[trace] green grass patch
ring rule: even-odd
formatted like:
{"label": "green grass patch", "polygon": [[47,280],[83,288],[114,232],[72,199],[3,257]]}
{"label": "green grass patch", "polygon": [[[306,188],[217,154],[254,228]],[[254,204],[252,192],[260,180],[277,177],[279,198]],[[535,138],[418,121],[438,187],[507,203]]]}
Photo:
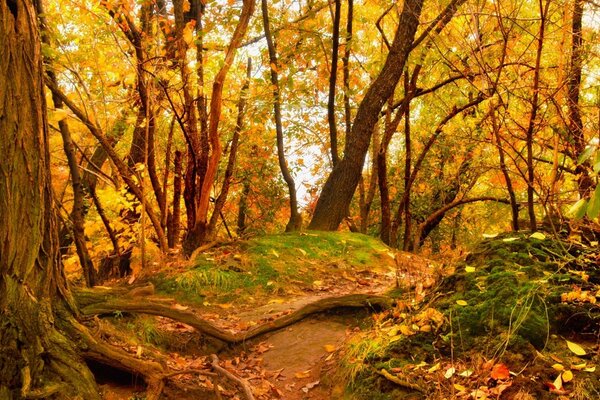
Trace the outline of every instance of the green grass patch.
{"label": "green grass patch", "polygon": [[330,279],[337,274],[354,275],[354,270],[386,268],[394,268],[393,259],[386,254],[390,249],[377,239],[366,235],[344,232],[311,232],[305,233],[290,233],[262,236],[199,255],[190,268],[177,274],[171,274],[167,271],[152,278],[157,291],[185,302],[243,302],[261,295],[283,295],[312,286],[314,282]]}

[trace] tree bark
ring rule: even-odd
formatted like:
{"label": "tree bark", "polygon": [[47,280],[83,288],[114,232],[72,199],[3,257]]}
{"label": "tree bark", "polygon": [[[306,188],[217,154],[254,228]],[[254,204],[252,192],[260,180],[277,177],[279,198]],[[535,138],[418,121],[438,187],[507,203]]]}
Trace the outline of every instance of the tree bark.
{"label": "tree bark", "polygon": [[582,199],[589,194],[590,188],[594,185],[593,181],[590,177],[589,170],[590,164],[588,159],[581,163],[577,160],[584,151],[586,147],[586,142],[583,130],[583,124],[579,104],[580,90],[582,75],[582,49],[583,43],[582,30],[583,0],[573,0],[572,25],[572,40],[569,73],[567,80],[567,84],[568,94],[567,98],[568,106],[568,124],[569,136],[572,142],[573,150],[573,158],[576,163],[577,180],[579,193]]}
{"label": "tree bark", "polygon": [[[84,279],[87,286],[92,288],[96,283],[96,271],[86,244],[84,231],[86,210],[85,203],[85,189],[83,185],[76,154],[75,144],[72,139],[68,123],[65,117],[58,122],[59,128],[63,142],[63,147],[67,160],[71,177],[71,182],[73,193],[73,206],[69,217],[70,223],[65,224],[71,232],[72,236],[72,240],[75,244],[76,250],[82,269]],[[45,18],[43,5],[41,1],[37,0],[35,3],[36,11],[39,17],[41,39],[44,44],[51,46],[48,29]],[[57,81],[55,73],[52,69],[51,60],[47,60],[48,69],[47,72],[48,79],[57,86]],[[63,109],[64,106],[62,100],[52,92],[52,100],[56,109]],[[67,248],[61,248],[61,255],[66,252]],[[63,233],[61,237],[67,236],[69,233]]]}
{"label": "tree bark", "polygon": [[286,226],[286,232],[296,231],[301,229],[302,221],[300,213],[298,212],[297,197],[295,183],[287,164],[284,151],[283,134],[281,111],[281,104],[280,89],[278,77],[278,63],[275,44],[271,35],[269,18],[267,0],[262,0],[261,4],[263,19],[263,25],[267,42],[270,62],[270,72],[271,82],[273,86],[273,94],[274,98],[273,102],[277,141],[277,151],[279,164],[284,180],[288,186],[289,196],[290,218]]}
{"label": "tree bark", "polygon": [[330,142],[332,161],[332,165],[335,167],[339,160],[337,130],[335,114],[335,101],[337,77],[340,27],[341,5],[341,0],[334,0],[335,5],[333,17],[332,51],[332,57],[329,81],[329,89],[327,111],[328,121],[330,133]]}
{"label": "tree bark", "polygon": [[0,307],[2,315],[0,322],[0,399],[36,398],[73,398],[100,399],[94,379],[72,342],[59,329],[73,312],[70,307],[73,303],[60,265],[56,218],[53,207],[45,100],[44,95],[42,58],[35,11],[31,0],[0,0],[0,155],[3,161],[0,165],[0,241],[3,245],[0,260]]}
{"label": "tree bark", "polygon": [[361,175],[373,128],[376,123],[380,112],[384,104],[393,92],[401,76],[413,42],[416,30],[418,26],[423,0],[408,0],[404,3],[397,30],[389,52],[381,72],[369,88],[358,109],[351,133],[346,139],[344,150],[344,156],[332,171],[325,183],[317,204],[309,229],[318,230],[336,230],[343,219],[348,213],[351,200]]}
{"label": "tree bark", "polygon": [[534,186],[535,180],[535,174],[533,160],[533,139],[536,129],[537,115],[539,107],[539,99],[541,64],[541,60],[543,48],[546,24],[546,17],[548,12],[550,1],[547,0],[545,6],[543,0],[539,0],[540,22],[540,26],[537,38],[537,45],[533,84],[533,93],[531,101],[531,109],[530,116],[526,132],[527,176],[527,206],[529,218],[529,226],[531,231],[534,232],[537,230],[537,225],[534,204],[534,198],[535,190]]}
{"label": "tree bark", "polygon": [[[229,157],[223,180],[221,191],[215,201],[214,210],[209,223],[209,231],[214,235],[215,229],[219,216],[223,216],[222,211],[226,201],[233,176],[236,163],[237,154],[239,145],[240,135],[243,128],[248,93],[251,76],[251,72],[252,66],[250,57],[248,58],[247,65],[247,72],[246,79],[243,85],[237,107],[237,118],[229,153]],[[214,241],[214,236],[209,239]]]}

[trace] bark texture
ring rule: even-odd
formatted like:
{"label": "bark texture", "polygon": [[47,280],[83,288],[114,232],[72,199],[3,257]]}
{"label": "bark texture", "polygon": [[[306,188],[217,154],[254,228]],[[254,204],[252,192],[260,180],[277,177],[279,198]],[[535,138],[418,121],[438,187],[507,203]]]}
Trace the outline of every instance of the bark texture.
{"label": "bark texture", "polygon": [[0,399],[33,398],[73,398],[100,399],[93,377],[71,342],[58,328],[68,320],[70,299],[65,280],[60,268],[56,219],[54,212],[50,176],[47,125],[43,92],[43,73],[41,51],[35,11],[31,0],[0,0],[0,155],[4,161],[0,164],[0,308]]}
{"label": "bark texture", "polygon": [[368,150],[372,132],[384,104],[392,94],[402,74],[404,66],[408,57],[419,21],[423,0],[408,0],[404,3],[397,30],[385,63],[380,73],[368,90],[360,105],[350,134],[346,139],[344,150],[344,158],[334,167],[323,188],[310,224],[308,229],[319,230],[336,230],[348,213],[349,206],[360,178],[366,154]]}

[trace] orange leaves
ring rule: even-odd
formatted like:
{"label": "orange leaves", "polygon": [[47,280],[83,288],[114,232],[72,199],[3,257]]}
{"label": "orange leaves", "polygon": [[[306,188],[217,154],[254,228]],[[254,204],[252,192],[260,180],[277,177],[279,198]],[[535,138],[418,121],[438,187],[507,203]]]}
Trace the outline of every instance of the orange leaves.
{"label": "orange leaves", "polygon": [[491,378],[495,379],[496,380],[504,380],[509,378],[510,374],[510,372],[508,368],[505,364],[500,363],[494,365],[490,374]]}

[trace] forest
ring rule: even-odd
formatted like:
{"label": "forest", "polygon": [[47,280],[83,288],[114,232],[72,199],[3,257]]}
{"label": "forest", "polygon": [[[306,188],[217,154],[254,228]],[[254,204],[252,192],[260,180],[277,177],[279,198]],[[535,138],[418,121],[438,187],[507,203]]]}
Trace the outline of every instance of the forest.
{"label": "forest", "polygon": [[600,2],[589,0],[0,0],[0,400],[19,399],[317,399],[518,399],[600,399],[600,249]]}

